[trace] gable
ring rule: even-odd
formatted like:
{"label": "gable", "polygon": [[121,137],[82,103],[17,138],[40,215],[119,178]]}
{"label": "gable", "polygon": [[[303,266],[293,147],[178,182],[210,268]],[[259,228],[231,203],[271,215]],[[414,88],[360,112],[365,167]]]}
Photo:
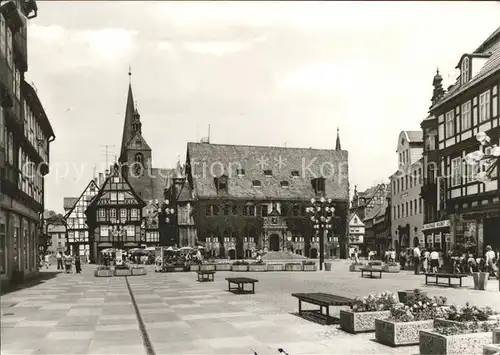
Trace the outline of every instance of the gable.
{"label": "gable", "polygon": [[151,149],[139,131],[137,131],[132,137],[125,147],[125,149],[134,150],[147,150],[151,151]]}
{"label": "gable", "polygon": [[144,201],[137,195],[128,181],[121,173],[118,165],[115,165],[112,173],[105,181],[98,195],[93,200],[92,204],[103,205],[129,205],[127,206],[135,205],[141,207],[145,205]]}
{"label": "gable", "polygon": [[353,213],[349,221],[349,226],[363,226],[366,224],[364,224],[356,213]]}
{"label": "gable", "polygon": [[73,206],[69,209],[64,217],[65,219],[70,218],[82,218],[85,211],[92,200],[99,192],[99,188],[93,178],[79,197],[74,201]]}

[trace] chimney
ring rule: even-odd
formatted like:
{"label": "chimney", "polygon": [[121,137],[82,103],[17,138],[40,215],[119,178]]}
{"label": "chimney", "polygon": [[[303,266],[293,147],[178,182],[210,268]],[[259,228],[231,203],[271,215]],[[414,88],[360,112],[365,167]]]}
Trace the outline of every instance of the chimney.
{"label": "chimney", "polygon": [[101,187],[103,186],[104,182],[104,178],[103,173],[99,173],[98,182],[98,186]]}

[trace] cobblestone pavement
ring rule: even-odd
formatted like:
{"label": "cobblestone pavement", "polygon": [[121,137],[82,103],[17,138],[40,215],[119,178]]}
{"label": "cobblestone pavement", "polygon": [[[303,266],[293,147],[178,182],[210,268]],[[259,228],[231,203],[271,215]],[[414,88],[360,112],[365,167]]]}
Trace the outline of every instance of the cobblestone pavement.
{"label": "cobblestone pavement", "polygon": [[[82,275],[61,274],[41,284],[5,295],[1,298],[2,354],[148,354],[146,348],[150,342],[154,354],[253,354],[252,348],[259,354],[278,354],[277,348],[282,348],[290,354],[418,354],[418,347],[390,348],[374,342],[374,333],[351,335],[338,329],[336,325],[322,326],[295,316],[297,301],[289,295],[293,292],[326,292],[346,296],[363,296],[369,293],[423,288],[430,296],[445,295],[450,303],[463,304],[468,301],[475,305],[491,306],[500,311],[500,295],[497,281],[491,280],[487,291],[475,291],[471,289],[472,278],[465,280],[466,287],[459,289],[423,286],[424,277],[405,272],[397,274],[384,274],[382,279],[361,279],[359,273],[349,273],[347,262],[334,262],[332,272],[276,272],[239,274],[227,272],[216,272],[215,282],[197,283],[195,273],[155,273],[150,270],[147,276],[94,278],[92,266],[85,266]],[[227,292],[227,284],[224,278],[230,275],[246,276],[258,278],[255,295],[237,295]],[[127,283],[128,281],[140,313],[141,321],[137,318]],[[141,331],[141,322],[147,333],[146,342]]]}

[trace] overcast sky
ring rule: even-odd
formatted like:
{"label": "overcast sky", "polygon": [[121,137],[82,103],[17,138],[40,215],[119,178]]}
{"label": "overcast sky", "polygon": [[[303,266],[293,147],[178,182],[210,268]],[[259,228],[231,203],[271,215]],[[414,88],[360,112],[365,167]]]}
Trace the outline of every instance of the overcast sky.
{"label": "overcast sky", "polygon": [[324,148],[335,148],[336,126],[340,128],[342,148],[349,151],[351,185],[363,189],[386,180],[397,168],[396,146],[399,132],[403,130],[419,130],[421,121],[426,117],[432,94],[432,79],[438,66],[448,87],[456,78],[455,66],[463,53],[472,51],[499,26],[500,6],[497,2],[396,2],[392,3],[330,2],[216,2],[85,2],[39,1],[39,16],[29,22],[29,69],[25,80],[34,83],[57,136],[51,147],[51,172],[46,179],[46,208],[62,212],[63,196],[79,196],[93,174],[94,164],[101,172],[105,163],[105,145],[111,145],[109,158],[112,162],[120,147],[128,82],[128,66],[132,66],[132,84],[143,124],[143,135],[153,150],[153,166],[172,167],[179,156],[184,159],[187,143],[207,135],[207,126],[211,124],[211,142],[215,143]]}

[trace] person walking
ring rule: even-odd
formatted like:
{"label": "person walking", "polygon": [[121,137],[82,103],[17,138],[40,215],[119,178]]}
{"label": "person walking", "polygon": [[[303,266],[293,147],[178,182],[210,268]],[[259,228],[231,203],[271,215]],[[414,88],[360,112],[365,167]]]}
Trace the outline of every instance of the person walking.
{"label": "person walking", "polygon": [[496,257],[497,257],[495,253],[490,245],[489,244],[486,248],[485,258],[486,260],[486,265],[490,275],[494,275],[497,279],[499,277],[498,273],[498,269],[496,265]]}
{"label": "person walking", "polygon": [[419,244],[417,244],[413,250],[413,262],[415,276],[420,274],[420,264],[421,252],[419,246]]}
{"label": "person walking", "polygon": [[44,265],[46,268],[47,270],[51,265],[50,258],[50,254],[47,253],[44,257]]}
{"label": "person walking", "polygon": [[80,274],[81,272],[81,262],[80,257],[79,255],[75,255],[75,270],[77,274]]}
{"label": "person walking", "polygon": [[428,250],[427,249],[423,249],[423,255],[422,259],[423,269],[425,273],[428,273],[429,271],[430,258],[430,254]]}
{"label": "person walking", "polygon": [[439,253],[435,248],[430,254],[430,264],[432,273],[436,273],[438,272],[439,264]]}
{"label": "person walking", "polygon": [[56,254],[57,264],[57,270],[62,270],[64,269],[63,265],[63,261],[62,254],[60,251]]}

